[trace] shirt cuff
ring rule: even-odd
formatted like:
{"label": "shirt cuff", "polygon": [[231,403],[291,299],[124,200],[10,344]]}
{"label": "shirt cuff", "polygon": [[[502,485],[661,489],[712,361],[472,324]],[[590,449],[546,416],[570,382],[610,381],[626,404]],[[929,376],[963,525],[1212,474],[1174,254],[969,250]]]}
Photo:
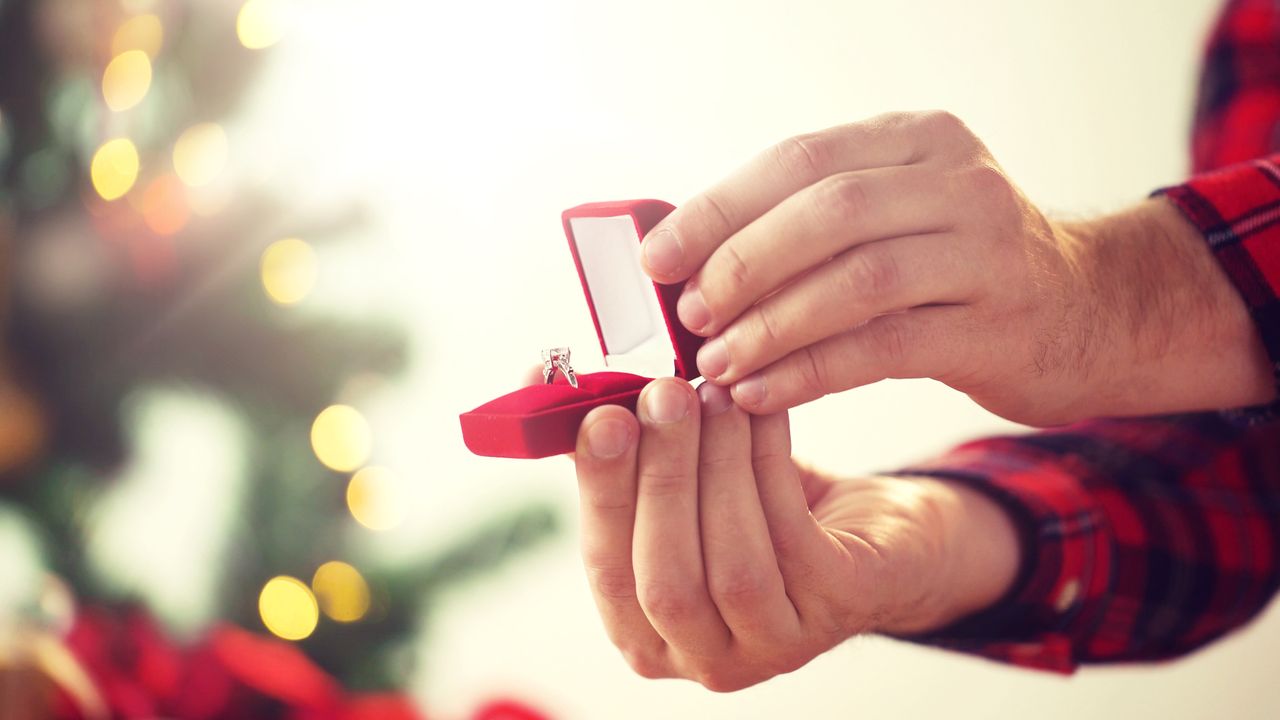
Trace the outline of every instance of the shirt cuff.
{"label": "shirt cuff", "polygon": [[[1280,154],[1198,175],[1181,185],[1160,189],[1154,194],[1167,196],[1189,221],[1200,230],[1213,253],[1247,305],[1270,359],[1280,390],[1280,228]],[[1280,419],[1280,395],[1271,404],[1224,412],[1231,421],[1249,425]]]}
{"label": "shirt cuff", "polygon": [[1005,596],[989,608],[928,633],[902,639],[974,654],[1024,667],[1071,674],[1079,664],[1086,638],[1097,628],[1112,592],[1112,550],[1102,513],[1074,475],[1078,468],[1049,466],[1025,455],[1025,449],[1005,437],[966,444],[937,460],[908,468],[890,474],[934,477],[963,483],[988,495],[1010,513],[1022,541],[1019,575]]}

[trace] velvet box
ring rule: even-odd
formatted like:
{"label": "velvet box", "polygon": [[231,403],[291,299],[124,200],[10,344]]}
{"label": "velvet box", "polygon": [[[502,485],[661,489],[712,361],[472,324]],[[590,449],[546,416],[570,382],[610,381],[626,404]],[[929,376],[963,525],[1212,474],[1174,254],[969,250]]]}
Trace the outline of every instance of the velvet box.
{"label": "velvet box", "polygon": [[558,372],[553,383],[525,387],[492,400],[460,416],[465,445],[476,455],[513,458],[539,458],[573,451],[580,422],[593,408],[610,403],[634,409],[642,388],[656,376],[671,373],[688,381],[697,377],[696,353],[703,340],[686,329],[677,320],[676,305],[684,284],[658,285],[649,279],[640,265],[640,240],[674,208],[656,199],[585,204],[562,213],[563,226],[607,366],[622,364],[637,368],[636,372],[611,371],[585,372],[586,368],[575,366],[579,387],[575,388]]}

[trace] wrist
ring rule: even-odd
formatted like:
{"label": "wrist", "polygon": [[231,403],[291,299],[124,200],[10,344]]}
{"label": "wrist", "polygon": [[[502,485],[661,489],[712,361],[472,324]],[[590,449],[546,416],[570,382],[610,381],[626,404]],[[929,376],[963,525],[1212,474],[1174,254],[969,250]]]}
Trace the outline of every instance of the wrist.
{"label": "wrist", "polygon": [[1015,581],[1021,561],[1022,550],[1014,522],[1005,509],[985,494],[964,484],[930,478],[900,478],[917,486],[921,493],[921,526],[929,537],[921,564],[910,570],[916,581],[916,602],[898,603],[898,608],[886,611],[881,631],[890,634],[908,635],[932,631],[991,606],[1007,594]]}
{"label": "wrist", "polygon": [[1238,407],[1266,402],[1275,395],[1274,381],[1261,340],[1242,299],[1211,252],[1201,233],[1165,198],[1154,198],[1124,212],[1090,221],[1061,225],[1070,237],[1088,310],[1093,350],[1088,380],[1082,389],[1079,417],[1147,414]]}

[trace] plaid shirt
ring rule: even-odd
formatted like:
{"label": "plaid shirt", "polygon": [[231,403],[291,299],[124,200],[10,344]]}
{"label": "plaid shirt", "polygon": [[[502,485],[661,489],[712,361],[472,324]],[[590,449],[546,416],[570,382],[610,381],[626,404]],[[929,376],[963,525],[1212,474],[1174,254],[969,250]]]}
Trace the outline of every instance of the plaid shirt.
{"label": "plaid shirt", "polygon": [[[1280,585],[1280,428],[1278,403],[1263,408],[1138,419],[1095,420],[1029,435],[986,439],[962,446],[940,458],[900,472],[955,479],[985,491],[1009,511],[1021,536],[1023,564],[1010,592],[993,607],[916,641],[972,652],[1023,666],[1071,673],[1080,663],[1153,660],[1185,654],[1245,624],[1266,606]],[[1280,377],[1280,60],[1280,0],[1231,0],[1210,37],[1193,135],[1194,178],[1164,192],[1198,228],[1247,304]]]}

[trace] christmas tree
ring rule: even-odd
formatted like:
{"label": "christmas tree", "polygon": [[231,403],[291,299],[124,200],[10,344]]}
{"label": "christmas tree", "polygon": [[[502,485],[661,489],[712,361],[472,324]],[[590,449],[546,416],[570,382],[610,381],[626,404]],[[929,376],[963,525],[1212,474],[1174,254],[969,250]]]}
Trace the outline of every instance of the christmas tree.
{"label": "christmas tree", "polygon": [[[406,363],[406,342],[394,324],[316,319],[295,312],[317,283],[317,248],[332,238],[357,233],[367,218],[359,205],[334,209],[328,217],[298,217],[281,198],[240,182],[226,167],[234,137],[225,128],[255,70],[282,32],[273,0],[237,4],[159,0],[0,0],[0,215],[6,342],[0,364],[0,509],[40,550],[42,580],[37,590],[0,607],[0,674],[19,681],[0,683],[0,716],[243,717],[287,715],[305,707],[312,717],[413,717],[417,711],[398,695],[411,665],[407,647],[428,622],[433,594],[472,574],[491,568],[556,531],[557,518],[550,505],[531,504],[487,519],[430,560],[392,572],[363,570],[334,526],[352,516],[371,533],[395,524],[394,469],[369,466],[372,429],[358,407],[362,389],[393,374]],[[154,619],[147,600],[108,581],[96,561],[88,525],[116,482],[137,462],[128,430],[139,402],[158,389],[214,403],[233,416],[243,438],[246,474],[220,566],[201,569],[217,579],[212,623],[179,640]],[[476,716],[536,717],[516,704],[497,703]],[[154,542],[183,543],[181,533]]]}

